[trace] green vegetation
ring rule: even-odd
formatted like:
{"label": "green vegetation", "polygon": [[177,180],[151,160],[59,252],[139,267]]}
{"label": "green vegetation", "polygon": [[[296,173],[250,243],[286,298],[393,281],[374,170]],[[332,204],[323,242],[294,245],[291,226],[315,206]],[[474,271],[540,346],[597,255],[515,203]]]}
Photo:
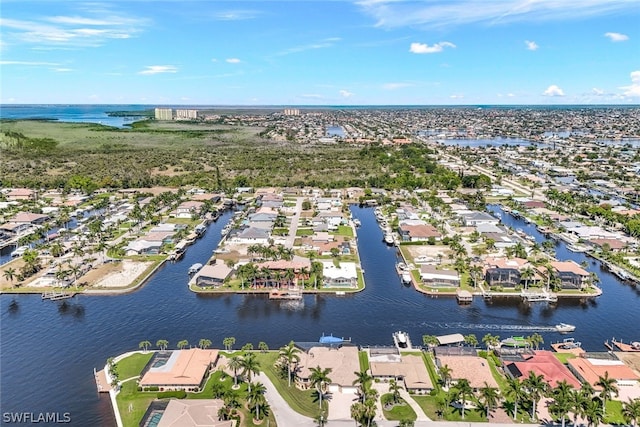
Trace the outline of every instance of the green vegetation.
{"label": "green vegetation", "polygon": [[383,405],[383,411],[384,417],[388,420],[397,420],[395,421],[406,420],[414,421],[418,418],[416,414],[409,404],[400,398],[398,403],[391,407],[391,409],[387,410],[387,403],[392,402],[393,398],[393,393],[389,393],[381,396],[381,401]]}
{"label": "green vegetation", "polygon": [[358,354],[359,359],[360,371],[365,372],[369,370],[369,363],[368,356],[366,351],[359,351]]}
{"label": "green vegetation", "polygon": [[116,366],[119,378],[123,380],[139,375],[142,370],[153,356],[154,352],[149,352],[145,353],[135,353],[117,362]]}
{"label": "green vegetation", "polygon": [[139,392],[137,389],[137,384],[135,380],[131,380],[122,384],[120,391],[117,395],[116,399],[123,424],[126,427],[137,426],[140,422],[146,411],[149,405],[157,396],[157,392]]}
{"label": "green vegetation", "polygon": [[335,234],[340,236],[353,237],[354,235],[353,230],[351,226],[346,226],[340,225],[342,226],[338,226],[338,228]]}
{"label": "green vegetation", "polygon": [[569,359],[572,359],[577,357],[576,355],[569,353],[554,353],[554,356],[564,364],[567,364]]}

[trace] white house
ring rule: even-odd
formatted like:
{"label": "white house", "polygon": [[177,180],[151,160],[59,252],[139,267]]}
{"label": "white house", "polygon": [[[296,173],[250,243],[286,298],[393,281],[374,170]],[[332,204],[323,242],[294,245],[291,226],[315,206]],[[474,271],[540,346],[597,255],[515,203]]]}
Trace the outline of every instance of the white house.
{"label": "white house", "polygon": [[357,288],[358,280],[356,264],[352,262],[340,262],[339,267],[338,267],[331,261],[323,261],[323,273],[324,287],[336,287],[343,288],[347,287],[352,288]]}

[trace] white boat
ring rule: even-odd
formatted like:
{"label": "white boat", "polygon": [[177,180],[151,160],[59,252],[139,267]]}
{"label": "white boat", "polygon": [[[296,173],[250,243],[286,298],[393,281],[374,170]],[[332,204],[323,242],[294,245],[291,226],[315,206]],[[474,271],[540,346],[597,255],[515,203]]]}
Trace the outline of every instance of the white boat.
{"label": "white boat", "polygon": [[409,341],[407,333],[400,331],[393,333],[393,335],[394,341],[397,347],[401,349],[405,349],[409,347]]}
{"label": "white boat", "polygon": [[11,253],[11,257],[13,258],[22,256],[29,248],[29,246],[20,246]]}
{"label": "white boat", "polygon": [[556,330],[561,333],[567,333],[575,331],[576,327],[573,325],[564,323],[560,323],[556,325],[555,326]]}
{"label": "white boat", "polygon": [[586,247],[577,245],[569,244],[568,246],[567,244],[567,249],[572,252],[581,253],[588,251]]}
{"label": "white boat", "polygon": [[354,218],[353,223],[356,227],[360,227],[361,225],[361,221],[359,219],[355,219]]}
{"label": "white boat", "polygon": [[412,281],[411,275],[408,271],[404,271],[401,276],[402,282],[406,284],[410,284]]}
{"label": "white boat", "polygon": [[197,273],[203,266],[201,263],[195,263],[189,268],[188,273],[190,275]]}
{"label": "white boat", "polygon": [[386,235],[385,233],[384,239],[385,243],[389,245],[393,245],[394,243],[394,239],[392,234],[388,233]]}

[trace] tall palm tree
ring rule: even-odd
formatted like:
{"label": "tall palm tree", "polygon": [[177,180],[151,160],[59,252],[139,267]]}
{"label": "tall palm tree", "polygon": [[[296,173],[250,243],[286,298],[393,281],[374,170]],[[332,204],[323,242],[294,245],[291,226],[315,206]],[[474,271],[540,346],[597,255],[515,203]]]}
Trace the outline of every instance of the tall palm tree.
{"label": "tall palm tree", "polygon": [[440,367],[439,371],[442,382],[445,388],[448,388],[451,380],[452,378],[452,370],[449,366],[445,364],[444,366]]}
{"label": "tall palm tree", "polygon": [[236,340],[234,337],[225,337],[223,340],[223,344],[225,348],[226,351],[231,351],[234,344],[235,344]]}
{"label": "tall palm tree", "polygon": [[626,402],[623,403],[622,414],[626,422],[632,425],[637,426],[640,419],[640,397],[632,400],[630,399]]}
{"label": "tall palm tree", "polygon": [[528,289],[530,279],[534,278],[534,273],[533,269],[529,266],[524,269],[520,274],[521,279],[525,281],[525,289]]}
{"label": "tall palm tree", "polygon": [[204,338],[203,338],[199,340],[199,346],[201,349],[205,349],[211,346],[212,343],[211,340]]}
{"label": "tall palm tree", "polygon": [[251,392],[251,378],[252,374],[258,375],[260,371],[260,364],[256,358],[256,355],[253,353],[247,353],[241,360],[241,366],[243,370],[243,375],[247,376],[248,387],[248,391]]}
{"label": "tall palm tree", "polygon": [[391,379],[389,382],[389,392],[392,394],[394,403],[398,403],[400,400],[400,392],[401,388],[396,379]]}
{"label": "tall palm tree", "polygon": [[465,417],[465,404],[468,398],[473,395],[473,391],[470,385],[468,380],[464,378],[457,380],[454,390],[454,395],[456,396],[456,400],[461,400],[461,414],[463,420]]}
{"label": "tall palm tree", "polygon": [[464,342],[474,348],[478,345],[478,340],[475,334],[469,334],[464,336]]}
{"label": "tall palm tree", "polygon": [[169,342],[167,340],[161,339],[156,342],[156,346],[160,348],[161,351],[165,351],[168,346]]}
{"label": "tall palm tree", "polygon": [[366,370],[362,370],[354,372],[356,379],[351,383],[354,385],[358,385],[358,393],[360,396],[362,402],[364,403],[366,392],[370,382],[373,378]]}
{"label": "tall palm tree", "polygon": [[594,384],[601,388],[600,397],[602,399],[602,403],[603,415],[606,415],[606,402],[611,399],[612,395],[619,396],[619,391],[616,380],[614,378],[610,378],[608,373],[606,370],[604,376],[599,376],[598,381]]}
{"label": "tall palm tree", "polygon": [[311,373],[309,378],[312,386],[317,388],[319,399],[319,405],[322,409],[322,400],[325,388],[327,384],[331,382],[329,375],[333,369],[330,368],[322,368],[318,365],[316,368],[310,368]]}
{"label": "tall palm tree", "polygon": [[485,380],[484,387],[479,389],[480,398],[483,402],[487,409],[487,418],[488,418],[493,408],[497,405],[499,398],[498,389],[494,387],[489,386]]}
{"label": "tall palm tree", "polygon": [[4,278],[12,284],[13,284],[13,280],[17,277],[17,272],[15,268],[9,267],[11,268],[8,268],[3,272]]}
{"label": "tall palm tree", "polygon": [[147,340],[146,340],[139,342],[139,348],[143,349],[144,352],[147,352],[149,347],[151,346],[151,342]]}
{"label": "tall palm tree", "polygon": [[507,395],[514,400],[514,408],[513,419],[516,420],[518,411],[518,404],[526,395],[523,384],[517,377],[508,377],[507,380]]}
{"label": "tall palm tree", "polygon": [[288,377],[288,386],[291,386],[292,372],[292,366],[300,361],[300,357],[299,355],[300,351],[295,345],[293,341],[291,341],[285,346],[280,348],[279,355],[287,365]]}
{"label": "tall palm tree", "polygon": [[177,343],[177,347],[180,349],[183,349],[189,345],[189,342],[186,340],[181,340]]}
{"label": "tall palm tree", "polygon": [[545,394],[548,388],[548,385],[544,379],[544,375],[536,375],[534,371],[530,371],[528,376],[523,382],[529,396],[533,403],[532,408],[532,413],[531,415],[532,419],[537,419],[537,405],[539,401]]}
{"label": "tall palm tree", "polygon": [[232,357],[231,357],[228,362],[227,364],[229,368],[233,371],[234,385],[234,387],[237,387],[237,371],[242,368],[242,359],[240,356],[236,355]]}
{"label": "tall palm tree", "polygon": [[556,417],[561,419],[562,427],[565,427],[566,418],[573,406],[571,390],[573,390],[573,386],[567,383],[565,379],[556,385],[551,391],[551,395],[553,400],[549,407],[550,413]]}
{"label": "tall palm tree", "polygon": [[591,400],[591,397],[586,397],[581,390],[569,390],[570,411],[573,415],[573,424],[577,426],[577,420],[579,416],[584,416],[584,410],[587,402]]}
{"label": "tall palm tree", "polygon": [[604,414],[603,407],[599,399],[596,398],[591,400],[587,401],[584,411],[584,415],[588,422],[588,426],[598,426],[604,418]]}
{"label": "tall palm tree", "polygon": [[247,399],[249,403],[255,410],[255,419],[257,420],[259,419],[260,407],[266,404],[265,394],[266,390],[265,386],[262,383],[258,382],[254,383],[247,395]]}

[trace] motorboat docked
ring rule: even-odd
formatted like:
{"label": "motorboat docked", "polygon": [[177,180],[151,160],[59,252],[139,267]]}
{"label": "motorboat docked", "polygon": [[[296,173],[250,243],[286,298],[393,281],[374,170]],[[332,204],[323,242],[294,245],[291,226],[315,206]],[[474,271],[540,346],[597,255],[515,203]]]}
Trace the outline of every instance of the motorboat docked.
{"label": "motorboat docked", "polygon": [[565,338],[562,343],[559,347],[562,349],[572,349],[581,348],[581,342],[576,340],[572,337],[569,338]]}
{"label": "motorboat docked", "polygon": [[200,237],[205,233],[206,229],[206,225],[203,224],[199,224],[195,227],[194,231],[198,237]]}
{"label": "motorboat docked", "polygon": [[357,227],[360,227],[361,225],[361,221],[357,218],[353,220],[353,224]]}
{"label": "motorboat docked", "polygon": [[29,249],[29,246],[20,246],[11,253],[11,258],[20,257]]}
{"label": "motorboat docked", "polygon": [[189,268],[188,273],[190,275],[197,273],[203,266],[203,264],[199,263],[195,263]]}
{"label": "motorboat docked", "polygon": [[334,337],[333,334],[327,335],[324,334],[320,337],[318,342],[321,344],[340,344],[346,342],[350,342],[352,338],[346,339],[343,337]]}
{"label": "motorboat docked", "polygon": [[384,242],[389,245],[393,245],[394,243],[394,239],[392,234],[390,233],[386,233],[384,236]]}
{"label": "motorboat docked", "polygon": [[570,244],[566,246],[567,250],[572,251],[570,252],[582,253],[587,251],[588,250],[586,247],[572,244]]}
{"label": "motorboat docked", "polygon": [[401,276],[401,279],[404,284],[409,284],[412,282],[412,278],[410,273],[408,271],[404,271]]}
{"label": "motorboat docked", "polygon": [[556,325],[555,326],[556,330],[561,333],[567,333],[575,331],[576,327],[573,325],[564,323],[560,323]]}
{"label": "motorboat docked", "polygon": [[530,343],[525,337],[521,336],[512,336],[512,337],[504,339],[500,342],[501,346],[516,348],[525,348],[530,346]]}

